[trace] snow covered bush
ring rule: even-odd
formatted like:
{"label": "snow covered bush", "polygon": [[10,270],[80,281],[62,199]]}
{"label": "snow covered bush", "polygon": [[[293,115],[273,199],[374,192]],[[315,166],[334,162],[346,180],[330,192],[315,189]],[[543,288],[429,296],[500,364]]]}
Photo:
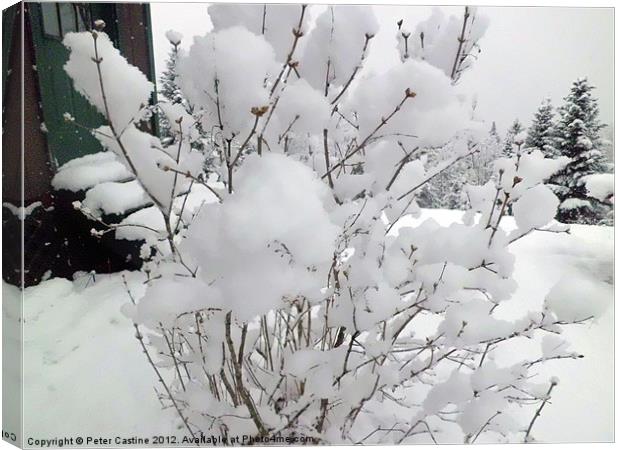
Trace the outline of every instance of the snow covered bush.
{"label": "snow covered bush", "polygon": [[[155,253],[145,252],[145,292],[127,292],[131,301],[122,310],[134,323],[136,336],[161,385],[156,389],[163,405],[177,411],[180,424],[196,443],[203,435],[245,436],[257,444],[275,438],[304,438],[316,443],[405,443],[434,441],[531,440],[535,421],[558,381],[536,377],[537,366],[549,359],[580,357],[554,341],[563,325],[591,318],[585,304],[573,316],[556,291],[542,311],[526,313],[514,322],[497,315],[515,290],[511,244],[534,230],[566,231],[550,224],[559,202],[542,181],[566,165],[567,159],[546,159],[538,150],[498,160],[487,183],[466,188],[470,206],[461,223],[445,227],[430,219],[413,226],[408,218],[420,214],[415,198],[425,184],[453,165],[479,151],[477,142],[452,147],[450,155],[433,164],[417,153],[421,147],[440,146],[474,125],[453,84],[455,69],[435,61],[455,61],[460,72],[479,35],[465,36],[452,24],[432,40],[422,53],[416,50],[398,66],[376,75],[363,70],[378,25],[369,6],[327,6],[310,30],[306,5],[226,5],[210,6],[214,30],[199,38],[178,60],[179,84],[186,99],[201,111],[199,124],[213,134],[209,151],[224,190],[198,176],[204,155],[189,146],[193,120],[182,108],[169,111],[171,122],[178,126],[178,146],[161,149],[157,138],[134,126],[153,86],[123,59],[102,30],[68,35],[64,38],[71,55],[66,67],[77,89],[106,116],[108,124],[93,131],[105,147],[119,155],[156,206],[164,224]],[[508,341],[543,336],[540,355],[503,367],[494,361]],[[172,206],[186,195],[188,182],[205,185],[216,198],[187,220]],[[507,231],[501,221],[512,206],[518,228]],[[453,46],[440,43],[452,39],[459,49],[455,59]],[[526,421],[520,412],[526,405],[532,409]]]}

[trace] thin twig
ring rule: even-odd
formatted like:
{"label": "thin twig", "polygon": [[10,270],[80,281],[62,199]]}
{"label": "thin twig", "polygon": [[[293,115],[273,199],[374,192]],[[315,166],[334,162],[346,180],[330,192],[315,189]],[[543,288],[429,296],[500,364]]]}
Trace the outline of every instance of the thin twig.
{"label": "thin twig", "polygon": [[525,434],[524,441],[526,443],[529,441],[531,432],[535,422],[540,415],[542,410],[549,400],[551,395],[552,391],[557,384],[556,380],[552,380],[549,388],[547,392],[543,401],[540,406],[537,410],[528,427]]}
{"label": "thin twig", "polygon": [[408,89],[407,89],[404,97],[394,109],[387,117],[381,119],[380,123],[375,128],[366,138],[350,152],[339,162],[333,166],[320,178],[324,179],[329,176],[329,174],[338,168],[344,165],[345,162],[362,150],[379,130],[389,122],[389,120],[397,114],[408,99],[414,98],[416,94]]}

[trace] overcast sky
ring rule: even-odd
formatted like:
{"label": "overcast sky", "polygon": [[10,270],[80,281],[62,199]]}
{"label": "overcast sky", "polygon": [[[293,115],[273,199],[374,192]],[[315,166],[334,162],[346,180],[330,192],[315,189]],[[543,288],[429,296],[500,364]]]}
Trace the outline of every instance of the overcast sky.
{"label": "overcast sky", "polygon": [[[517,117],[527,125],[541,100],[548,95],[557,106],[569,90],[571,82],[578,77],[587,76],[597,88],[595,94],[599,100],[602,122],[613,123],[614,90],[613,57],[614,36],[613,31],[613,10],[609,8],[509,7],[479,7],[479,13],[489,16],[490,25],[480,44],[482,51],[474,67],[462,77],[460,88],[478,97],[477,115],[481,120],[496,121],[501,133]],[[207,3],[151,3],[156,66],[159,74],[163,69],[169,46],[163,34],[170,28],[184,33],[183,47],[189,47],[192,36],[204,34],[212,27],[207,12]],[[381,26],[378,36],[372,41],[370,65],[377,71],[396,63],[398,57],[395,48],[395,22],[403,17],[410,28],[430,15],[431,8],[418,6],[382,6],[374,7]],[[462,14],[462,7],[442,7],[447,13]]]}

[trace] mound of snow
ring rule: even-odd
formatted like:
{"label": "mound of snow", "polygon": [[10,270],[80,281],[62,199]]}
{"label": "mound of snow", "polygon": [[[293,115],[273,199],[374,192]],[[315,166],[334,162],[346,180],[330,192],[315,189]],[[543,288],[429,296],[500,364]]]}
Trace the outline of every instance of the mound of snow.
{"label": "mound of snow", "polygon": [[559,201],[553,192],[546,185],[540,184],[527,190],[513,206],[513,212],[515,220],[519,229],[525,232],[535,228],[541,227],[552,221],[556,213]]}
{"label": "mound of snow", "polygon": [[58,170],[51,183],[55,190],[59,190],[63,189],[75,192],[88,189],[100,183],[112,181],[122,181],[134,178],[130,171],[117,158],[113,152],[101,152],[74,159],[61,166]]}
{"label": "mound of snow", "polygon": [[99,184],[88,191],[82,205],[87,208],[97,217],[109,214],[122,214],[128,211],[136,209],[149,203],[149,199],[137,180],[124,183],[112,182],[106,182]]}
{"label": "mound of snow", "polygon": [[568,198],[561,203],[560,208],[564,210],[569,210],[581,208],[590,208],[591,206],[590,202],[587,200],[576,198]]}
{"label": "mound of snow", "polygon": [[545,300],[545,304],[547,308],[556,314],[557,318],[561,321],[570,322],[583,320],[592,317],[596,318],[602,314],[611,302],[612,288],[607,284],[579,274],[570,273],[563,276],[550,291]]}
{"label": "mound of snow", "polygon": [[595,198],[600,201],[609,201],[610,197],[613,202],[614,190],[614,174],[608,173],[604,174],[595,174],[589,175],[583,178],[585,182],[587,191],[589,196]]}
{"label": "mound of snow", "polygon": [[253,155],[248,157],[236,175],[239,181],[234,194],[223,203],[204,206],[190,228],[188,236],[181,245],[181,251],[191,255],[201,268],[200,276],[208,283],[219,289],[233,311],[244,320],[278,306],[283,297],[291,293],[306,292],[309,298],[321,297],[320,292],[329,269],[339,228],[330,221],[326,205],[331,200],[328,189],[308,167],[286,156],[268,153],[260,157]]}

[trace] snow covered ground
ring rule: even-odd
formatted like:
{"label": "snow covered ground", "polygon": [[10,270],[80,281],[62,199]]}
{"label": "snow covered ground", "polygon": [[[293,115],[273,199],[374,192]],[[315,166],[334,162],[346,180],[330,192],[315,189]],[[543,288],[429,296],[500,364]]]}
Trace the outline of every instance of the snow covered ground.
{"label": "snow covered ground", "polygon": [[[74,282],[53,278],[25,291],[24,306],[25,325],[24,334],[24,408],[26,436],[41,438],[82,435],[133,436],[145,437],[172,434],[177,423],[173,410],[162,411],[154,392],[157,381],[140,348],[130,321],[121,314],[120,309],[128,300],[120,274],[81,277]],[[613,227],[572,226],[571,235],[535,232],[514,244],[512,248],[517,258],[515,277],[520,287],[513,299],[498,308],[497,313],[509,318],[540,308],[543,296],[561,278],[592,281],[607,309],[596,322],[571,328],[565,333],[574,350],[585,355],[585,359],[552,361],[543,369],[542,376],[558,375],[560,382],[536,426],[534,435],[540,442],[613,441]],[[3,284],[3,314],[15,319],[16,311],[9,306],[18,301],[19,291],[14,287]],[[420,220],[431,217],[444,225],[461,219],[459,211],[425,210]],[[143,279],[140,273],[125,273],[133,292],[139,295]],[[531,342],[517,342],[515,352],[534,351]],[[511,227],[511,218],[506,218],[504,226]]]}
{"label": "snow covered ground", "polygon": [[[156,382],[152,369],[146,364],[131,324],[120,312],[120,306],[128,300],[120,274],[110,275],[97,275],[94,284],[91,276],[86,276],[73,283],[64,279],[51,279],[36,287],[26,289],[24,304],[24,400],[25,436],[44,437],[88,435],[97,436],[171,434],[174,415],[162,411],[153,389]],[[133,286],[140,286],[139,273],[127,274]],[[4,295],[15,294],[15,288],[4,285]]]}

